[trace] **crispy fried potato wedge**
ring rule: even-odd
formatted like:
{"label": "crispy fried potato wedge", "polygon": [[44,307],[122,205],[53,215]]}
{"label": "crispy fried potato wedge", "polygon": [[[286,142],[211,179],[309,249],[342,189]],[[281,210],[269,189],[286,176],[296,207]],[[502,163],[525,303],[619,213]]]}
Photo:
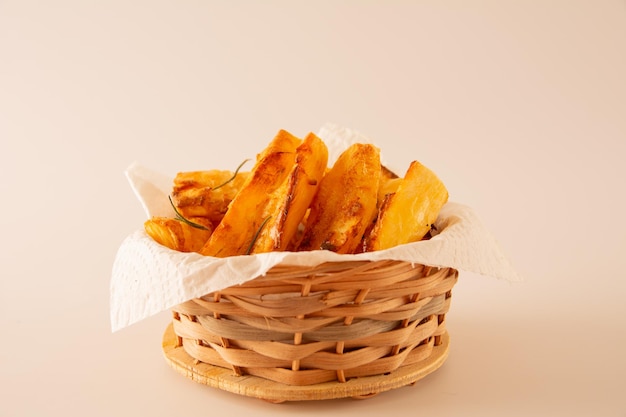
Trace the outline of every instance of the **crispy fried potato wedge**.
{"label": "crispy fried potato wedge", "polygon": [[328,163],[328,149],[322,140],[310,132],[304,139],[302,144],[296,149],[296,156],[295,163],[289,175],[281,186],[271,195],[264,214],[267,221],[260,231],[249,253],[259,253],[273,251],[285,251],[297,232],[298,227],[317,191]]}
{"label": "crispy fried potato wedge", "polygon": [[370,251],[386,249],[395,246],[420,240],[427,234],[436,219],[441,208],[448,201],[448,191],[440,179],[429,169],[415,160],[410,165],[404,177],[393,194],[388,194],[379,210],[378,217],[372,230],[366,238],[366,250]]}
{"label": "crispy fried potato wedge", "polygon": [[[383,165],[383,169],[378,190],[377,201],[377,208],[380,209],[384,205],[387,198],[391,195],[395,193],[402,179],[396,176],[387,176]],[[355,251],[355,253],[361,253],[367,251],[367,239],[375,225],[376,218],[376,214],[364,232],[361,242]],[[388,173],[392,171],[387,171]]]}
{"label": "crispy fried potato wedge", "polygon": [[178,173],[174,180],[172,199],[174,204],[183,217],[187,218],[196,217],[204,217],[210,220],[215,226],[220,222],[227,210],[230,203],[249,176],[249,172],[234,172],[226,170],[209,170],[207,171],[195,171]]}
{"label": "crispy fried potato wedge", "polygon": [[324,249],[342,253],[351,253],[359,246],[364,232],[375,216],[379,183],[381,175],[380,153],[378,148],[369,144],[354,144],[345,150],[339,157],[333,166],[322,179],[318,192],[312,202],[301,240],[298,245],[297,250],[302,251]]}
{"label": "crispy fried potato wedge", "polygon": [[404,178],[381,178],[380,185],[378,191],[378,207],[381,207],[383,202],[387,195],[395,193],[403,179]]}
{"label": "crispy fried potato wedge", "polygon": [[256,162],[247,179],[237,194],[231,202],[226,213],[201,251],[202,255],[222,257],[249,254],[257,234],[267,220],[266,209],[274,192],[281,186],[292,170],[296,157],[296,149],[302,140],[281,129],[276,136],[258,156]]}
{"label": "crispy fried potato wedge", "polygon": [[154,217],[144,222],[144,228],[148,235],[152,237],[156,242],[171,249],[183,252],[198,252],[204,245],[210,236],[213,229],[211,222],[205,218],[192,218],[187,220],[204,227],[204,229],[192,226],[190,224],[172,218],[160,217]]}
{"label": "crispy fried potato wedge", "polygon": [[[392,171],[383,165],[381,167],[381,177],[378,191],[377,204],[377,208],[381,208],[388,195],[395,193],[402,179]],[[366,237],[369,235],[375,224],[376,216],[375,216],[367,227],[365,231],[362,239],[355,251],[355,253],[361,253],[366,251]]]}

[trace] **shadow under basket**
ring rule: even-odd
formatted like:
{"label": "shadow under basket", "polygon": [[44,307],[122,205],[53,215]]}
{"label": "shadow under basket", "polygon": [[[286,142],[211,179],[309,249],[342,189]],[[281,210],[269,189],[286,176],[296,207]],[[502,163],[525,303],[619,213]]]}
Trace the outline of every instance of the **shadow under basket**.
{"label": "shadow under basket", "polygon": [[445,326],[445,316],[450,307],[451,291],[458,278],[458,271],[451,268],[436,268],[407,262],[386,260],[326,263],[313,267],[276,265],[267,274],[238,285],[181,304],[172,309],[174,318],[163,335],[163,352],[169,365],[189,378],[219,389],[272,402],[333,399],[338,398],[366,398],[381,392],[412,384],[440,367],[447,357],[449,341]]}

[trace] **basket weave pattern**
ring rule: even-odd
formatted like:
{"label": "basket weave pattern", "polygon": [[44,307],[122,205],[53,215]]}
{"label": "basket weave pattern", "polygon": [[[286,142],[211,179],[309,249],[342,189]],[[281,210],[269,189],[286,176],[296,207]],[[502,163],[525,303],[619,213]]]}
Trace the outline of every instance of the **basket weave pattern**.
{"label": "basket weave pattern", "polygon": [[451,289],[457,281],[458,272],[450,268],[435,268],[398,261],[356,262],[327,263],[314,267],[275,266],[265,276],[186,302],[173,308],[173,327],[179,345],[196,361],[231,369],[237,375],[252,375],[288,385],[309,385],[333,381],[344,382],[351,378],[387,374],[404,365],[411,365],[428,358],[445,331],[445,317],[450,305]]}

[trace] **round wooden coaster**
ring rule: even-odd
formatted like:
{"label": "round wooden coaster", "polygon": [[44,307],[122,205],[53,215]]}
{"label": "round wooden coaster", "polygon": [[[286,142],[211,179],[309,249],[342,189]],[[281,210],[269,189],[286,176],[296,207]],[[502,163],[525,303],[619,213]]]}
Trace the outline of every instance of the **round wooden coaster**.
{"label": "round wooden coaster", "polygon": [[197,382],[233,393],[278,403],[288,401],[322,400],[344,398],[367,398],[382,392],[410,385],[423,378],[437,369],[444,363],[448,355],[449,347],[449,337],[446,332],[441,338],[441,345],[434,347],[430,357],[415,364],[401,367],[390,374],[350,379],[346,382],[330,382],[305,386],[292,386],[253,376],[238,376],[233,374],[232,370],[215,366],[197,361],[186,353],[182,347],[177,346],[177,338],[170,323],[165,331],[162,342],[163,353],[169,365],[183,375]]}

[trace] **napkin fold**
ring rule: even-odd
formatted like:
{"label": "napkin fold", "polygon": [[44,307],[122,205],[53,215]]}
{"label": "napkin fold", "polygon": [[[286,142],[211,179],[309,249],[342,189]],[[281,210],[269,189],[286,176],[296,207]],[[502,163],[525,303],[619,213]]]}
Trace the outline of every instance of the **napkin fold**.
{"label": "napkin fold", "polygon": [[[442,209],[435,224],[438,234],[427,240],[407,244],[384,250],[359,254],[339,254],[328,251],[294,252],[276,252],[221,258],[206,257],[195,253],[184,253],[172,250],[157,243],[141,229],[130,234],[120,245],[113,264],[110,288],[110,310],[112,331],[118,330],[191,299],[234,285],[240,284],[264,274],[275,265],[313,266],[326,262],[362,260],[396,260],[439,267],[450,267],[459,270],[510,281],[521,281],[522,277],[516,270],[493,235],[485,227],[473,209],[460,203],[449,202]],[[148,217],[175,215],[168,199],[173,179],[134,162],[125,172],[130,184],[140,201]],[[324,140],[329,148],[330,161],[335,159],[341,151],[354,142],[372,142],[357,132],[327,123],[317,135]]]}

